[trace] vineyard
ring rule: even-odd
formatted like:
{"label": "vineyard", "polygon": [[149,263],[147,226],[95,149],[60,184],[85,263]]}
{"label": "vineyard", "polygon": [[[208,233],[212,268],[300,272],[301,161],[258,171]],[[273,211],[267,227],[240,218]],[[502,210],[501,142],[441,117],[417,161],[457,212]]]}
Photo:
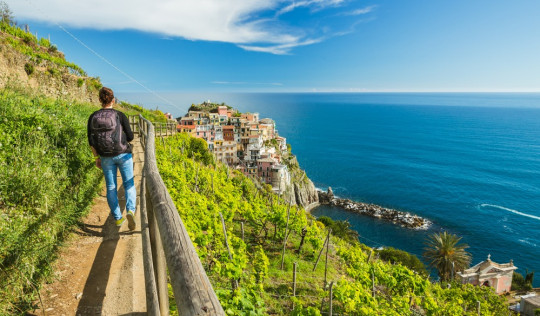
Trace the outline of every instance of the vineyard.
{"label": "vineyard", "polygon": [[[303,210],[273,194],[269,186],[263,185],[220,163],[215,162],[204,141],[179,133],[174,137],[157,141],[158,166],[163,179],[197,250],[198,254],[227,314],[232,315],[467,315],[478,315],[479,309],[482,315],[507,315],[508,311],[503,299],[494,294],[490,287],[476,287],[468,285],[432,283],[423,273],[418,273],[398,264],[391,264],[377,258],[370,248],[357,242],[350,243],[332,235],[329,229]],[[175,307],[171,305],[173,315]]]}

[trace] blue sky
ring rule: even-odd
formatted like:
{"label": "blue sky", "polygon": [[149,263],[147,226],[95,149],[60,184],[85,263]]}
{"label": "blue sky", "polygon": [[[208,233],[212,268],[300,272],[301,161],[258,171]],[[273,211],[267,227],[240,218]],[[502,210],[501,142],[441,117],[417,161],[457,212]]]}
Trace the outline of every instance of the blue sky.
{"label": "blue sky", "polygon": [[[514,1],[434,1],[416,0],[398,1],[310,0],[291,1],[281,0],[89,0],[83,1],[61,0],[6,0],[20,24],[27,24],[41,37],[48,37],[66,54],[67,59],[81,65],[91,76],[100,76],[104,84],[118,91],[131,92],[144,92],[146,88],[160,92],[188,92],[205,91],[228,92],[309,92],[464,91],[503,91],[507,92],[540,91],[540,1],[532,0]],[[66,33],[61,26],[130,77],[126,76],[97,56]]]}

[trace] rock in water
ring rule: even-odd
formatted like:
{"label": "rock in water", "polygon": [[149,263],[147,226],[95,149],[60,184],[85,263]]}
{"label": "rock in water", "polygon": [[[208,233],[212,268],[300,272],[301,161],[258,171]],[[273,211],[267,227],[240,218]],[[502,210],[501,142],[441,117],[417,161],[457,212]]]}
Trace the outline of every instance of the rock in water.
{"label": "rock in water", "polygon": [[[376,205],[353,201],[348,199],[338,199],[334,198],[328,203],[348,211],[388,221],[404,227],[415,229],[426,229],[432,224],[429,220],[413,214],[386,208]],[[322,192],[322,198],[327,199],[328,193]]]}

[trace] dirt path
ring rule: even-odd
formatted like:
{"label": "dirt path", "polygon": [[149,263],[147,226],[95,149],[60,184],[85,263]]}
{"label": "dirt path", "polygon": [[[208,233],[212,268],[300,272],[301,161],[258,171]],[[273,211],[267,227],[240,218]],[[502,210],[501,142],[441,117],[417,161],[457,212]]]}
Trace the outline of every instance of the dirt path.
{"label": "dirt path", "polygon": [[[137,207],[136,216],[137,228],[133,231],[128,231],[127,220],[119,230],[115,225],[107,204],[105,187],[96,199],[88,216],[82,220],[83,224],[69,239],[66,245],[61,250],[57,261],[54,267],[54,283],[44,285],[40,295],[44,306],[30,315],[146,315],[146,305],[139,210],[140,179],[144,155],[137,137],[134,141],[135,182],[137,190]],[[126,205],[122,186],[119,191],[119,199],[122,208]],[[118,183],[121,184],[121,178],[118,174]]]}

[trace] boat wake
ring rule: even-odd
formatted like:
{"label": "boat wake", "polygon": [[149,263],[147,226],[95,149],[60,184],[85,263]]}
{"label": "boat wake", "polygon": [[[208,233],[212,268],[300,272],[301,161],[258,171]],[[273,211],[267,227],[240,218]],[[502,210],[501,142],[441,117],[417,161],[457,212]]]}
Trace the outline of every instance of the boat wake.
{"label": "boat wake", "polygon": [[512,209],[497,205],[489,204],[480,204],[480,207],[488,207],[495,208],[503,210],[519,215],[531,218],[538,220],[540,220],[540,217],[538,216],[533,215],[525,213]]}

